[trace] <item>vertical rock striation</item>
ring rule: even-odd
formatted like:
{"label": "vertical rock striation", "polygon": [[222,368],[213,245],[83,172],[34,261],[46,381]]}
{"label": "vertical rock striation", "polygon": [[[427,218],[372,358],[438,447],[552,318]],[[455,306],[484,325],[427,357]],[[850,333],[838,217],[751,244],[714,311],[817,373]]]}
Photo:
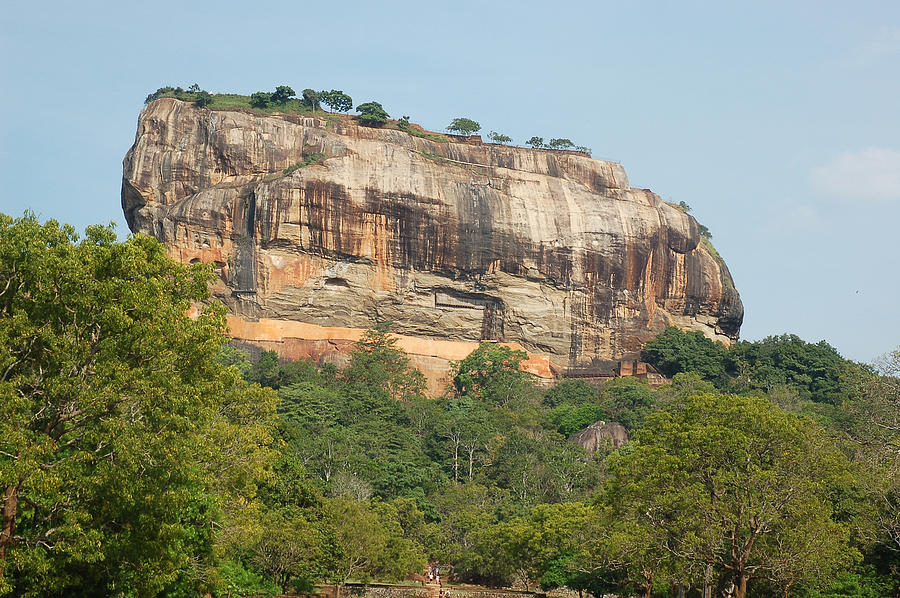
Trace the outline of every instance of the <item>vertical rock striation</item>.
{"label": "vertical rock striation", "polygon": [[[623,167],[574,152],[557,152],[457,141],[442,144],[395,130],[360,127],[347,120],[206,110],[166,97],[149,104],[140,115],[136,140],[124,161],[122,204],[130,229],[158,237],[180,261],[213,261],[221,277],[214,294],[230,306],[234,336],[291,356],[327,356],[344,351],[359,332],[380,320],[390,320],[417,362],[436,381],[450,359],[458,359],[482,340],[506,341],[529,351],[533,370],[548,377],[603,361],[635,358],[646,341],[671,324],[726,342],[737,338],[744,312],[726,264],[702,242],[696,220],[648,190],[630,188]],[[317,153],[325,158],[284,174],[284,170],[310,160]]]}

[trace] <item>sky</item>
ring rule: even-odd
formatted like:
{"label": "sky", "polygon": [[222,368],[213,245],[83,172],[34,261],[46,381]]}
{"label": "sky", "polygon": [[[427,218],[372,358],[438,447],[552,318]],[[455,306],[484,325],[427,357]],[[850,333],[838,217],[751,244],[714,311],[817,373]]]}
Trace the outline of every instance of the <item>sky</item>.
{"label": "sky", "polygon": [[594,157],[622,162],[634,187],[651,189],[667,201],[688,203],[728,265],[746,308],[741,338],[752,340],[790,332],[812,343],[825,339],[847,358],[868,362],[900,345],[900,15],[900,2],[636,1],[431,1],[256,2],[47,0],[4,4],[0,32],[0,212],[20,216],[25,210],[77,226],[114,222],[122,239],[128,234],[120,206],[122,159],[134,140],[137,118],[147,94],[165,85],[186,87],[195,82],[211,92],[251,93],[284,84],[296,89],[343,89],[358,103],[378,100],[393,117],[404,115],[430,129],[441,130],[455,117],[466,116],[521,143],[532,136],[565,137],[592,149]]}

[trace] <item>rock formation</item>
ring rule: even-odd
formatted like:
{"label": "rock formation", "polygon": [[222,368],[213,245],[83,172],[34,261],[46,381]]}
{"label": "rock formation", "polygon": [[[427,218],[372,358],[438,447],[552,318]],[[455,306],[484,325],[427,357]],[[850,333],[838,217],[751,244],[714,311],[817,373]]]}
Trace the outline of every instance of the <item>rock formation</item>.
{"label": "rock formation", "polygon": [[574,152],[538,150],[453,139],[442,143],[396,130],[360,127],[347,117],[318,118],[203,109],[166,97],[146,106],[140,115],[135,143],[124,160],[122,205],[131,230],[157,236],[179,260],[213,262],[221,278],[213,293],[229,306],[234,337],[292,356],[330,357],[344,352],[363,330],[380,320],[390,320],[413,359],[432,379],[435,391],[449,360],[461,359],[482,340],[505,342],[530,352],[529,369],[547,378],[605,360],[634,359],[645,342],[672,324],[727,343],[737,338],[744,311],[725,263],[702,240],[695,219],[647,190],[630,188],[623,166]]}
{"label": "rock formation", "polygon": [[573,435],[569,440],[583,447],[589,454],[593,454],[604,447],[615,449],[622,448],[629,440],[629,436],[627,430],[622,424],[615,422],[606,422],[601,420],[594,423]]}

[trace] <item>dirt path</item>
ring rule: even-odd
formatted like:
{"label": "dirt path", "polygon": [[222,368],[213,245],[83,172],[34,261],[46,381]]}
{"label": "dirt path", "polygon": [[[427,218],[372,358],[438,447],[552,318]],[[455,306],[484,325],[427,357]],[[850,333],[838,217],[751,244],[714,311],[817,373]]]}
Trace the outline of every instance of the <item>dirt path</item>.
{"label": "dirt path", "polygon": [[427,582],[427,581],[423,584],[427,591],[427,598],[440,598],[441,590],[441,585],[436,582]]}

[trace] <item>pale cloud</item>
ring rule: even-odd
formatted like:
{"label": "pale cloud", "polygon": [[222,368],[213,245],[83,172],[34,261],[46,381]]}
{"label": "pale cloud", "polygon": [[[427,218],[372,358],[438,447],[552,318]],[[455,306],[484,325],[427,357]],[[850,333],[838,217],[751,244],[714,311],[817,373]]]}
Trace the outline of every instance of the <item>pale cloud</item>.
{"label": "pale cloud", "polygon": [[810,183],[815,190],[825,195],[839,199],[855,201],[900,201],[900,151],[888,148],[871,147],[855,152],[846,152],[839,155],[826,164],[812,169],[810,173]]}
{"label": "pale cloud", "polygon": [[844,66],[855,67],[864,67],[892,56],[900,56],[900,27],[881,27],[874,35],[857,46],[850,54],[844,62]]}

